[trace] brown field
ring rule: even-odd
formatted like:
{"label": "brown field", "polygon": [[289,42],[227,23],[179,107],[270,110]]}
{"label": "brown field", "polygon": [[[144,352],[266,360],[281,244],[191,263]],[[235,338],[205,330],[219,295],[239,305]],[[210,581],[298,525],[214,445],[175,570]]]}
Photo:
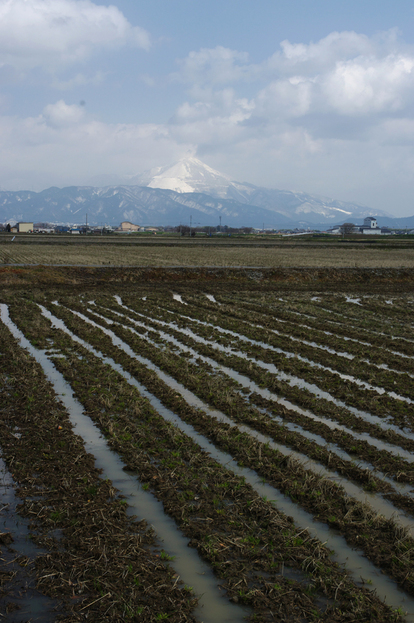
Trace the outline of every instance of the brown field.
{"label": "brown field", "polygon": [[332,245],[312,242],[192,241],[75,240],[56,238],[0,238],[0,490],[2,494],[0,540],[0,615],[6,620],[32,621],[174,623],[271,622],[379,623],[414,622],[414,265],[410,243]]}
{"label": "brown field", "polygon": [[257,267],[329,267],[388,268],[414,267],[414,241],[382,241],[354,243],[337,240],[326,243],[300,239],[296,241],[264,239],[255,242],[236,239],[188,240],[161,238],[149,240],[148,238],[135,240],[130,237],[121,238],[75,239],[56,237],[40,238],[21,235],[11,242],[11,237],[0,236],[0,264],[22,264],[104,266],[155,266],[238,267],[242,266]]}

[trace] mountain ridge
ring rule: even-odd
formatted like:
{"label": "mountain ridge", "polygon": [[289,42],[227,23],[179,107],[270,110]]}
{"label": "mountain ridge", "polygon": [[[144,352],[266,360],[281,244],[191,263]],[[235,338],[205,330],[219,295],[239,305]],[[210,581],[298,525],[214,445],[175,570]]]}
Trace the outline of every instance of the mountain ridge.
{"label": "mountain ridge", "polygon": [[393,217],[383,212],[360,205],[305,193],[259,187],[252,184],[234,181],[192,156],[183,159],[168,167],[154,169],[137,176],[124,177],[122,184],[103,186],[71,186],[63,188],[52,187],[37,193],[30,191],[0,191],[0,221],[4,222],[21,220],[66,223],[78,223],[85,222],[87,212],[89,224],[118,224],[125,219],[141,225],[171,225],[188,224],[191,216],[194,225],[218,225],[221,216],[223,225],[234,227],[300,228],[315,227],[324,228],[346,221],[361,222],[367,215],[392,219]]}

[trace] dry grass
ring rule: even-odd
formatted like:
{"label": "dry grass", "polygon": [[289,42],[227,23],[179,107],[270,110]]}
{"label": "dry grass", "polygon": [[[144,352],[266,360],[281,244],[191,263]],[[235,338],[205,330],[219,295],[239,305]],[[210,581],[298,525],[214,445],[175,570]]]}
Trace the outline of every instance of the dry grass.
{"label": "dry grass", "polygon": [[323,246],[283,245],[268,248],[235,246],[234,248],[216,245],[206,246],[153,246],[101,244],[73,244],[69,245],[36,243],[30,244],[0,244],[0,264],[90,265],[131,266],[200,266],[235,267],[241,266],[262,267],[331,267],[340,268],[344,267],[387,268],[414,267],[414,249],[355,247],[344,248],[332,245]]}

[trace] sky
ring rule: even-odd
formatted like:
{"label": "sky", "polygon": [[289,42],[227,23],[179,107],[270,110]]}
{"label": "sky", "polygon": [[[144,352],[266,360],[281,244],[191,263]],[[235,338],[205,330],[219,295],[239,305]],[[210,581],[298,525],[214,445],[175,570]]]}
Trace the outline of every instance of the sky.
{"label": "sky", "polygon": [[53,186],[108,184],[155,167],[167,166],[190,154],[235,180],[273,188],[301,191],[369,206],[397,216],[414,215],[414,5],[409,1],[323,0],[117,0],[111,2],[84,0],[0,0],[0,189],[38,191]]}

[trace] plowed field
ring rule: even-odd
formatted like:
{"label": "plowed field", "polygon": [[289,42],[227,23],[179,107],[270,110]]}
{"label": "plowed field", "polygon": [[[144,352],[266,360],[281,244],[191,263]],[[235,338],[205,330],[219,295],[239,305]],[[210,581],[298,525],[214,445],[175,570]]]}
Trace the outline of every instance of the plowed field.
{"label": "plowed field", "polygon": [[[366,293],[349,278],[345,291],[322,287],[294,292],[274,281],[264,288],[249,276],[250,282],[184,281],[115,283],[59,287],[2,290],[0,333],[0,451],[20,502],[16,510],[24,519],[33,548],[23,561],[39,595],[56,599],[47,620],[128,621],[414,621],[414,296],[407,287]],[[26,607],[24,596],[17,597],[6,568],[1,576],[0,602],[5,612]],[[0,534],[0,548],[10,553],[19,530],[17,526]],[[179,539],[162,532],[166,521]]]}

